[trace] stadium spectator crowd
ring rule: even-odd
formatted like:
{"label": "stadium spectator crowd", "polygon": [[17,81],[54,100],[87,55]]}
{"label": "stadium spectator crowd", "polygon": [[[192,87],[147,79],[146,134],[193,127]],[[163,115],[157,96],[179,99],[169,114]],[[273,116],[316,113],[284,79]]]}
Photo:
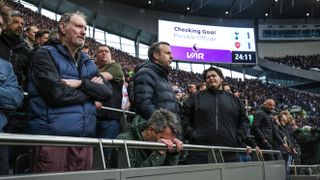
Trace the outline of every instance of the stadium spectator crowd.
{"label": "stadium spectator crowd", "polygon": [[301,69],[310,70],[310,68],[320,68],[319,62],[320,60],[320,54],[315,54],[317,55],[306,55],[290,56],[288,55],[284,57],[266,57],[264,58],[270,61],[285,65],[290,66],[294,68]]}
{"label": "stadium spectator crowd", "polygon": [[[39,132],[32,132],[36,134],[65,135],[73,135],[81,137],[94,137],[95,132],[92,123],[95,122],[95,108],[97,104],[94,100],[101,100],[101,102],[108,102],[111,98],[110,87],[111,80],[103,76],[104,71],[116,62],[118,68],[122,67],[121,77],[116,79],[119,87],[119,96],[126,91],[126,86],[123,80],[127,81],[128,84],[131,81],[140,83],[135,85],[139,91],[139,96],[147,91],[148,99],[153,103],[156,108],[151,109],[147,116],[142,113],[147,108],[140,108],[140,115],[147,119],[138,120],[144,130],[139,127],[132,128],[134,132],[127,133],[132,139],[139,139],[151,141],[165,142],[165,144],[179,144],[179,150],[183,149],[180,141],[175,137],[181,137],[183,133],[189,132],[189,136],[195,137],[196,133],[191,131],[184,131],[183,127],[180,135],[180,126],[177,131],[170,130],[170,125],[163,125],[162,130],[158,130],[150,121],[157,121],[163,117],[155,117],[153,113],[159,108],[163,108],[169,110],[177,115],[177,120],[173,118],[173,123],[180,119],[179,114],[185,114],[186,109],[193,110],[194,104],[201,103],[201,99],[206,99],[206,97],[215,98],[221,97],[227,101],[231,100],[233,106],[228,106],[228,102],[219,104],[228,111],[237,110],[233,117],[244,116],[236,121],[240,124],[234,124],[233,133],[229,137],[232,142],[232,146],[236,147],[238,141],[237,134],[241,133],[241,141],[247,140],[248,137],[244,125],[246,114],[241,111],[244,110],[248,113],[250,108],[254,108],[258,109],[258,117],[262,119],[259,115],[264,116],[272,115],[274,119],[264,118],[271,122],[267,125],[272,127],[272,131],[281,139],[276,149],[288,155],[287,161],[291,161],[289,157],[295,154],[297,147],[290,134],[297,129],[302,132],[306,131],[313,132],[314,130],[310,128],[297,128],[309,125],[315,128],[320,126],[320,96],[316,95],[312,95],[302,91],[293,90],[276,84],[266,83],[256,79],[246,79],[244,80],[224,77],[218,68],[212,68],[204,72],[207,77],[202,74],[175,69],[170,70],[170,65],[172,58],[169,44],[162,43],[162,48],[154,49],[149,57],[155,58],[150,62],[134,57],[129,54],[117,49],[103,45],[103,49],[108,49],[109,54],[111,50],[111,55],[107,63],[103,64],[105,69],[98,67],[94,64],[97,54],[107,52],[102,52],[100,44],[91,38],[87,38],[84,43],[86,21],[80,14],[70,14],[67,16],[62,16],[64,19],[58,23],[27,8],[20,4],[13,1],[5,1],[12,9],[20,11],[24,16],[24,23],[20,22],[19,26],[30,27],[36,25],[39,30],[47,29],[54,30],[59,27],[60,41],[66,41],[69,46],[63,46],[61,42],[57,39],[48,41],[50,42],[45,43],[46,47],[41,48],[41,44],[36,45],[34,50],[29,49],[30,58],[35,58],[28,61],[22,69],[35,68],[32,72],[28,71],[24,71],[24,78],[28,78],[31,83],[33,91],[30,98],[31,113],[29,118],[33,118],[39,127]],[[313,56],[288,56],[282,59],[272,58],[267,59],[284,64],[305,69],[312,67],[320,67],[315,61],[319,61],[319,55]],[[79,124],[84,123],[84,125],[75,130],[67,129],[62,125],[56,122],[48,126],[46,120],[63,120],[61,112],[66,115],[72,110],[77,116],[82,117],[81,111],[82,105],[89,110],[87,115],[82,119],[86,122],[82,122],[80,117]],[[149,71],[142,75],[142,70],[137,72],[136,66],[143,63],[142,68],[156,68],[157,75],[150,73]],[[159,152],[154,151],[151,154],[158,156],[168,153],[167,156],[174,155],[174,163],[179,155],[172,152],[172,147],[168,147],[169,151]],[[301,112],[297,113],[290,113],[286,111],[294,106],[301,106],[306,113]],[[61,63],[61,59],[69,63],[68,59],[75,60],[76,65],[72,64],[73,70],[67,69],[65,64]],[[210,90],[197,90],[200,92],[196,93],[195,87],[201,86],[205,81],[207,88],[209,82],[212,86]],[[166,128],[169,128],[169,134],[173,142],[168,142],[159,136],[167,133]],[[52,93],[51,97],[42,90],[38,92],[36,87],[54,87],[46,92]],[[89,52],[78,52],[77,49],[85,44],[89,47]],[[224,81],[230,85],[230,92],[226,92],[221,88]],[[80,152],[80,149],[62,149],[66,154]],[[47,133],[43,127],[50,129],[54,125],[58,128]],[[44,113],[53,111],[45,120],[41,119],[46,116],[40,113]],[[216,142],[202,141],[200,137],[198,143],[206,142],[210,146]],[[161,74],[161,81],[154,82],[155,77]],[[158,91],[165,89],[165,93],[170,94],[170,99],[163,95],[163,91]],[[190,122],[199,114],[188,116]],[[78,77],[77,70],[88,74],[88,75],[79,73],[84,77]],[[51,75],[47,77],[43,75],[44,69]],[[232,124],[235,118],[228,117],[227,120]],[[104,93],[106,98],[99,94],[102,90],[110,93]],[[218,85],[213,85],[216,78],[220,79]],[[175,106],[175,96],[176,94],[177,99],[179,106]],[[61,152],[61,150],[46,150],[49,152]],[[78,65],[82,68],[84,63],[88,68],[78,69]],[[143,161],[144,151],[138,161]],[[47,149],[37,148],[38,153]],[[55,134],[54,130],[61,130],[60,134]],[[22,43],[25,48],[30,48],[26,43]],[[193,91],[187,92],[189,87],[193,87]],[[185,103],[183,99],[185,99],[189,107],[185,108]],[[119,121],[119,117],[115,118],[111,117],[112,120]],[[230,156],[232,160],[239,158],[236,156]],[[148,83],[146,83],[144,76],[148,76]],[[77,33],[79,35],[74,38],[69,38]],[[36,59],[40,64],[32,64]],[[257,128],[255,123],[253,118],[253,128]],[[28,86],[23,83],[25,92]],[[154,83],[158,83],[151,87],[146,86]],[[272,108],[268,108],[271,100],[272,102]],[[142,137],[131,137],[136,135],[139,136],[143,132]],[[120,96],[117,100],[120,108]],[[173,109],[168,108],[168,101],[170,101],[170,106]],[[87,154],[93,154],[89,148]],[[111,77],[118,77],[117,72]],[[148,103],[144,104],[146,107],[151,107]],[[224,113],[218,113],[218,107],[215,112],[220,115]],[[15,63],[11,62],[15,71]],[[61,79],[61,83],[57,83],[57,79]],[[10,115],[9,121],[15,117]],[[219,105],[215,104],[210,101],[214,107]],[[101,54],[101,58],[98,62],[104,60]],[[202,104],[202,107],[207,107],[207,104]],[[12,52],[17,54],[17,58],[20,52]],[[195,113],[202,110],[195,109]],[[263,138],[261,143],[266,143]],[[41,168],[36,170],[41,173]],[[19,36],[23,34],[19,30]],[[61,92],[68,92],[69,94],[64,94]],[[55,115],[54,111],[60,112]],[[7,34],[8,29],[3,32]],[[70,57],[69,51],[73,53]],[[206,96],[197,95],[201,93]],[[150,96],[156,94],[155,98]],[[140,78],[136,78],[137,73]],[[93,162],[88,162],[89,166]],[[90,169],[86,164],[86,169]],[[23,122],[18,120],[16,123]],[[4,60],[10,61],[10,58]],[[237,93],[237,96],[231,94]],[[90,121],[90,127],[87,125]],[[158,164],[167,164],[163,162]],[[48,53],[53,54],[51,57]],[[159,102],[154,103],[157,99]],[[206,120],[210,121],[210,117]],[[238,132],[240,128],[242,132]],[[164,157],[162,161],[166,161]],[[63,167],[59,167],[60,171]],[[216,144],[221,146],[221,143]],[[36,106],[39,104],[43,106]],[[82,157],[87,156],[83,154]],[[170,85],[172,89],[171,93]],[[54,99],[52,97],[58,97]],[[207,110],[206,112],[212,112]]]}

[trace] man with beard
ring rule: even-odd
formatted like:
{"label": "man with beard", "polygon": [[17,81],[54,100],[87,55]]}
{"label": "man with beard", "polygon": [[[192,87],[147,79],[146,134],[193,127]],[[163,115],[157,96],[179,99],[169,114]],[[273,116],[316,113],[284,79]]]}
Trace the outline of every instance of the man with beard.
{"label": "man with beard", "polygon": [[[246,130],[244,126],[246,119],[245,109],[241,103],[240,99],[231,93],[225,92],[222,88],[224,77],[221,70],[215,67],[211,67],[203,72],[203,79],[206,83],[207,89],[190,96],[184,105],[182,119],[184,131],[192,144],[215,146],[240,147],[240,145],[246,138]],[[186,160],[191,164],[197,164],[208,163],[208,158],[207,153],[193,151],[189,153],[189,158]],[[223,157],[225,162],[234,162],[238,161],[237,155],[236,153],[224,152]]]}
{"label": "man with beard", "polygon": [[[93,61],[91,61],[88,55],[80,50],[85,41],[86,31],[86,25],[85,16],[78,11],[73,13],[65,13],[61,18],[58,25],[59,38],[60,42],[54,42],[40,48],[35,52],[34,59],[34,63],[31,72],[32,77],[29,83],[30,123],[30,129],[32,134],[65,136],[90,137],[95,137],[96,115],[96,110],[94,101],[108,101],[112,94],[112,89],[109,83],[104,81]],[[84,170],[91,169],[92,165],[92,148],[84,147],[52,147],[44,146],[36,149],[34,159],[33,172],[52,172],[65,171]]]}
{"label": "man with beard", "polygon": [[17,77],[19,85],[22,86],[26,90],[27,77],[27,73],[29,58],[31,51],[27,44],[24,40],[22,36],[24,23],[23,14],[18,11],[11,11],[10,13],[11,17],[11,21],[7,24],[6,28],[2,33],[0,37],[0,48],[1,46],[0,54],[0,58],[2,58],[9,61],[13,65],[14,71]]}
{"label": "man with beard", "polygon": [[[7,124],[6,112],[12,110],[16,109],[21,103],[23,99],[23,91],[18,85],[16,77],[13,71],[12,65],[6,60],[0,58],[0,133],[3,132],[3,127]],[[0,145],[0,175],[5,175],[9,174],[9,166],[8,151],[7,146]],[[0,35],[3,29],[6,25],[10,19],[9,12],[10,10],[5,4],[2,0],[0,0]]]}

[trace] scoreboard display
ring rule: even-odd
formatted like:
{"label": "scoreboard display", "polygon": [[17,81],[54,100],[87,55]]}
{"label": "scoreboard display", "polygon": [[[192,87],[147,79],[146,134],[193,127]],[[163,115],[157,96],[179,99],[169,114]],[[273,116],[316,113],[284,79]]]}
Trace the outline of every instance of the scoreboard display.
{"label": "scoreboard display", "polygon": [[159,20],[158,25],[158,40],[170,43],[175,62],[176,61],[210,63],[227,63],[256,64],[256,49],[254,33],[254,28],[230,27],[226,27],[205,25],[193,24],[169,21]]}

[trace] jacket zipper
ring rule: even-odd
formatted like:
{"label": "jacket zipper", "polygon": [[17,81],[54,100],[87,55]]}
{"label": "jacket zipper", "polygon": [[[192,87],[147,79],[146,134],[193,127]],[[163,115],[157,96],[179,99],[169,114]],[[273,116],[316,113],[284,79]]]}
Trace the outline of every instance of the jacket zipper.
{"label": "jacket zipper", "polygon": [[218,123],[218,116],[219,118],[218,111],[218,96],[216,96],[216,104],[215,109],[216,107],[215,111],[216,110],[215,116],[216,124],[216,135],[218,135],[219,126]]}

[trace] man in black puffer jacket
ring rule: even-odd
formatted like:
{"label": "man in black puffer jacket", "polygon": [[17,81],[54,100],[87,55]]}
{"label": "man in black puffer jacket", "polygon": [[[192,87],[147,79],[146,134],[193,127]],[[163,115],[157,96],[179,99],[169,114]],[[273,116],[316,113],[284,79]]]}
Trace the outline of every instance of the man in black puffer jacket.
{"label": "man in black puffer jacket", "polygon": [[[207,88],[206,90],[193,94],[187,99],[184,105],[182,113],[182,124],[185,135],[189,139],[191,144],[215,146],[240,147],[244,142],[246,138],[247,132],[245,128],[245,122],[247,119],[244,107],[238,97],[231,93],[225,92],[222,88],[222,83],[224,79],[223,73],[219,68],[211,67],[203,72],[203,79],[206,84]],[[190,151],[187,160],[188,164],[203,164],[208,163],[208,153],[204,152]],[[223,152],[223,157],[225,162],[234,162],[239,161],[236,153],[230,152]]]}
{"label": "man in black puffer jacket", "polygon": [[[255,137],[256,142],[260,148],[264,149],[265,150],[271,150],[276,149],[272,146],[275,144],[278,144],[283,146],[283,148],[289,151],[289,147],[288,146],[281,137],[278,131],[279,131],[275,125],[273,120],[272,119],[272,112],[275,108],[275,101],[272,99],[267,99],[259,109],[254,116],[253,129],[253,130]],[[264,154],[264,159],[267,160],[275,160],[275,158],[273,154]]]}
{"label": "man in black puffer jacket", "polygon": [[170,85],[168,80],[168,76],[170,69],[170,64],[173,58],[169,43],[163,42],[157,42],[150,46],[148,51],[148,55],[150,60],[141,67],[138,71],[134,78],[134,83],[133,87],[134,91],[134,99],[133,103],[135,107],[136,113],[140,115],[145,119],[149,119],[153,112],[161,108],[166,109],[176,114],[178,119],[180,119],[176,102],[176,98],[174,93]]}

